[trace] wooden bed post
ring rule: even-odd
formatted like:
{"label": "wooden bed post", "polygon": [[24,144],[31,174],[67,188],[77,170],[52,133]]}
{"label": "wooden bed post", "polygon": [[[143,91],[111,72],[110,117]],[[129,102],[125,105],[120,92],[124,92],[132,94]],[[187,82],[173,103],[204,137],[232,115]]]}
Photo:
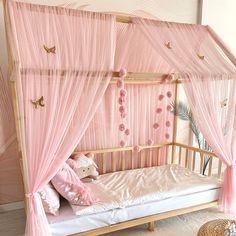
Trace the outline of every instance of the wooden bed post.
{"label": "wooden bed post", "polygon": [[[9,40],[9,28],[7,23],[8,21],[6,11],[6,1],[8,0],[3,0],[4,13],[5,27],[5,34],[7,47],[8,63],[8,79],[10,76],[10,84],[11,91],[12,103],[14,114],[15,124],[16,134],[17,144],[18,156],[21,172],[23,185],[24,195],[26,189],[26,184],[24,174],[24,161],[22,153],[21,139],[20,126],[20,116],[19,111],[17,94],[16,81],[11,79],[11,75],[13,68],[12,52],[11,52]],[[27,206],[26,201],[25,194],[24,196],[25,209],[25,211]]]}
{"label": "wooden bed post", "polygon": [[155,221],[151,221],[153,222],[149,222],[148,225],[148,230],[152,232],[154,232],[156,227],[155,226]]}
{"label": "wooden bed post", "polygon": [[[174,115],[173,130],[172,147],[172,152],[171,163],[173,164],[175,160],[175,150],[176,146],[175,145],[177,137],[177,124],[178,120],[177,115]],[[176,77],[175,83],[176,81],[175,89],[175,93],[174,108],[176,111],[176,107],[178,102],[179,90],[179,85],[178,87],[179,81],[179,75],[176,75],[177,79]]]}

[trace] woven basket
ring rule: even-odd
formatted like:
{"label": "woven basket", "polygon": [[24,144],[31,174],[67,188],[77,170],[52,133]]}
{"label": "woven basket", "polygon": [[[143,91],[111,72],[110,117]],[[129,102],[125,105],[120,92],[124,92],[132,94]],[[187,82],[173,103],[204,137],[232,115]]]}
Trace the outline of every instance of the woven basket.
{"label": "woven basket", "polygon": [[236,221],[234,220],[221,219],[217,219],[217,220],[210,221],[201,226],[201,227],[198,232],[198,236],[225,236],[227,235],[232,236],[236,236],[236,233],[230,233],[232,234],[226,233],[230,231],[226,229],[226,227],[230,221],[231,225],[232,223],[236,224]]}

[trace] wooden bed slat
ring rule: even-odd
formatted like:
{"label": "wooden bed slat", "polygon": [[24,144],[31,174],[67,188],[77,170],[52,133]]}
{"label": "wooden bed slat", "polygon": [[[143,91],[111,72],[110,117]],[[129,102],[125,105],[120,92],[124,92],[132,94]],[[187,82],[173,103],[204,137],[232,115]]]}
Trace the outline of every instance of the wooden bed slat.
{"label": "wooden bed slat", "polygon": [[134,169],[134,150],[131,150],[131,169]]}
{"label": "wooden bed slat", "polygon": [[158,146],[157,151],[157,165],[160,166],[161,164],[160,152],[160,148]]}
{"label": "wooden bed slat", "polygon": [[125,152],[123,151],[121,151],[121,170],[124,171],[126,169],[126,165]]}
{"label": "wooden bed slat", "polygon": [[188,160],[189,153],[189,149],[187,148],[186,147],[186,151],[185,155],[186,153],[185,158],[185,168],[189,167],[188,166],[188,162],[189,158]]}
{"label": "wooden bed slat", "polygon": [[102,162],[102,173],[105,174],[106,172],[106,158],[105,153],[103,153],[101,154]]}
{"label": "wooden bed slat", "polygon": [[181,165],[182,159],[182,147],[179,147],[179,165]]}
{"label": "wooden bed slat", "polygon": [[203,174],[204,163],[204,159],[202,151],[200,154],[200,174]]}
{"label": "wooden bed slat", "polygon": [[165,158],[165,164],[168,165],[169,163],[169,159],[168,161],[169,157],[169,146],[166,146],[165,151],[165,155],[166,153]]}
{"label": "wooden bed slat", "polygon": [[112,152],[111,155],[112,168],[112,172],[115,172],[116,170],[116,165],[115,152]]}
{"label": "wooden bed slat", "polygon": [[172,150],[171,163],[174,164],[175,162],[175,156],[176,146],[174,145],[172,145]]}
{"label": "wooden bed slat", "polygon": [[192,170],[195,171],[196,163],[196,152],[194,149],[193,154],[192,166]]}
{"label": "wooden bed slat", "polygon": [[209,163],[208,176],[211,176],[212,174],[212,169],[213,159],[210,155],[209,159],[210,157]]}
{"label": "wooden bed slat", "polygon": [[151,167],[152,165],[152,149],[149,149],[148,162],[148,167]]}
{"label": "wooden bed slat", "polygon": [[222,164],[222,162],[219,158],[218,163],[218,178],[221,178]]}

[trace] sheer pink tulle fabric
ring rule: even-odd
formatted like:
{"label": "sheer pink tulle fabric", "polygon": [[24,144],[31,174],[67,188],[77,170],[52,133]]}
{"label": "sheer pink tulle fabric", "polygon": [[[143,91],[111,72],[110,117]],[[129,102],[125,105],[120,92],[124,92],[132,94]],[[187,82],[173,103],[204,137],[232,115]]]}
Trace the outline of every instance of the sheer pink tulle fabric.
{"label": "sheer pink tulle fabric", "polygon": [[[172,141],[173,121],[173,113],[167,110],[167,106],[171,104],[175,97],[175,84],[165,83],[164,84],[148,85],[124,85],[127,92],[127,96],[125,104],[127,111],[127,115],[125,119],[121,119],[119,111],[119,105],[118,101],[119,95],[119,88],[115,85],[110,85],[106,91],[103,99],[91,123],[81,141],[77,147],[77,150],[86,150],[119,147],[121,139],[125,141],[126,146],[148,145],[148,140],[152,139],[155,145]],[[117,24],[117,36],[115,62],[115,71],[119,71],[123,67],[128,71],[141,72],[165,72],[170,73],[174,71],[160,56],[147,41],[145,37],[135,24]],[[130,134],[126,136],[125,132],[120,132],[119,127],[120,123],[124,123],[126,128],[130,129]],[[96,154],[96,163],[102,168],[100,156]],[[111,158],[107,154],[107,169],[109,170],[111,163]],[[157,164],[157,154],[155,150],[153,153],[153,163]],[[138,155],[135,155],[135,167],[139,167]],[[164,156],[165,151],[164,148],[160,150],[160,157]],[[119,156],[117,159],[117,170],[120,167]],[[127,155],[127,167],[130,163],[130,159]],[[171,93],[171,97],[166,96],[168,91]],[[161,108],[161,112],[157,113],[157,108]],[[165,125],[167,121],[171,122],[169,126]],[[157,80],[162,78],[149,78]],[[145,155],[144,159],[149,157],[149,155]],[[166,139],[166,134],[170,135]],[[159,98],[160,94],[164,97]],[[155,129],[153,124],[156,124]],[[126,79],[123,80],[125,84]]]}
{"label": "sheer pink tulle fabric", "polygon": [[[25,158],[24,167],[27,197],[27,215],[26,236],[51,235],[46,216],[38,193],[50,180],[57,172],[76,147],[92,119],[109,83],[113,69],[115,46],[115,17],[92,13],[84,13],[72,10],[60,9],[55,7],[37,6],[9,1],[7,6],[11,27],[10,41],[13,51],[14,66],[12,77],[16,82],[19,103],[22,151]],[[43,96],[45,106],[36,108],[30,102]],[[44,45],[48,48],[55,47],[55,53],[45,51]]]}
{"label": "sheer pink tulle fabric", "polygon": [[[180,73],[182,78],[186,80],[183,84],[191,109],[198,124],[205,138],[213,150],[227,166],[224,178],[224,184],[221,193],[220,205],[223,210],[236,212],[236,178],[235,174],[236,156],[236,123],[235,114],[236,105],[235,68],[236,62],[235,58],[216,35],[209,27],[162,22],[155,22],[150,20],[134,19],[135,23],[139,25],[142,32],[156,51],[160,53],[164,60],[168,61],[173,68]],[[227,105],[222,105],[225,100]]]}

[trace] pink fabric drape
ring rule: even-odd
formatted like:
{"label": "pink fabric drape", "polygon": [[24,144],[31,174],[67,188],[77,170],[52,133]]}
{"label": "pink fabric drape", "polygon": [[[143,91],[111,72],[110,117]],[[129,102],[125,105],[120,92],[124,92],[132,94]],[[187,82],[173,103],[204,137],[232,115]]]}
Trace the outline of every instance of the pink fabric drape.
{"label": "pink fabric drape", "polygon": [[[16,83],[20,116],[21,142],[24,159],[24,175],[26,187],[27,207],[27,215],[26,236],[51,235],[46,218],[38,192],[49,182],[76,147],[92,119],[109,83],[113,69],[115,46],[115,18],[97,13],[86,13],[61,8],[32,5],[7,1],[7,12],[10,25],[10,40],[14,63],[14,68],[12,76]],[[42,95],[44,99],[44,107],[35,108],[31,101],[40,98]],[[55,52],[47,52],[44,47],[48,48],[55,47]]]}
{"label": "pink fabric drape", "polygon": [[[118,101],[119,95],[119,90],[116,85],[109,86],[101,103],[91,123],[81,141],[76,149],[79,150],[86,150],[119,147],[119,142],[124,139],[126,142],[126,146],[147,145],[150,138],[155,145],[172,141],[173,121],[173,113],[167,110],[167,106],[175,99],[175,84],[165,84],[145,85],[124,85],[127,92],[127,98],[126,105],[128,112],[125,121],[126,126],[130,129],[130,135],[126,135],[119,131],[119,124],[123,122],[119,114],[119,105]],[[133,24],[122,24],[118,23],[116,27],[117,33],[115,61],[115,71],[119,71],[122,68],[126,68],[127,71],[140,72],[161,72],[170,73],[174,70],[163,60],[158,53],[153,50],[151,45],[147,41],[144,35],[138,30],[138,26]],[[157,153],[153,151],[153,162],[157,165]],[[97,165],[102,167],[100,157],[96,155]],[[107,163],[108,171],[111,159],[107,156]],[[135,162],[135,166],[138,167],[138,157],[136,154]],[[159,115],[156,111],[159,107],[162,111]],[[156,129],[152,126],[156,123],[160,126]],[[167,97],[167,91],[171,92],[171,97]],[[121,166],[118,160],[117,165],[117,170]],[[159,100],[159,95],[163,95],[163,99]],[[128,167],[130,160],[127,155]],[[166,134],[169,134],[169,138],[165,138]],[[162,148],[160,153],[164,154]],[[155,80],[160,78],[150,78]]]}
{"label": "pink fabric drape", "polygon": [[[236,187],[235,165],[236,161],[235,146],[236,142],[235,129],[235,80],[235,74],[234,59],[225,46],[222,50],[218,44],[220,42],[214,35],[207,27],[202,26],[182,24],[162,22],[155,22],[150,20],[134,19],[134,22],[140,26],[140,30],[144,33],[149,42],[157,52],[160,52],[161,56],[172,65],[181,76],[186,81],[183,85],[192,111],[197,122],[204,136],[213,150],[227,166],[225,174],[220,203],[221,208],[225,211],[236,211],[235,205]],[[227,106],[221,105],[226,98]]]}

